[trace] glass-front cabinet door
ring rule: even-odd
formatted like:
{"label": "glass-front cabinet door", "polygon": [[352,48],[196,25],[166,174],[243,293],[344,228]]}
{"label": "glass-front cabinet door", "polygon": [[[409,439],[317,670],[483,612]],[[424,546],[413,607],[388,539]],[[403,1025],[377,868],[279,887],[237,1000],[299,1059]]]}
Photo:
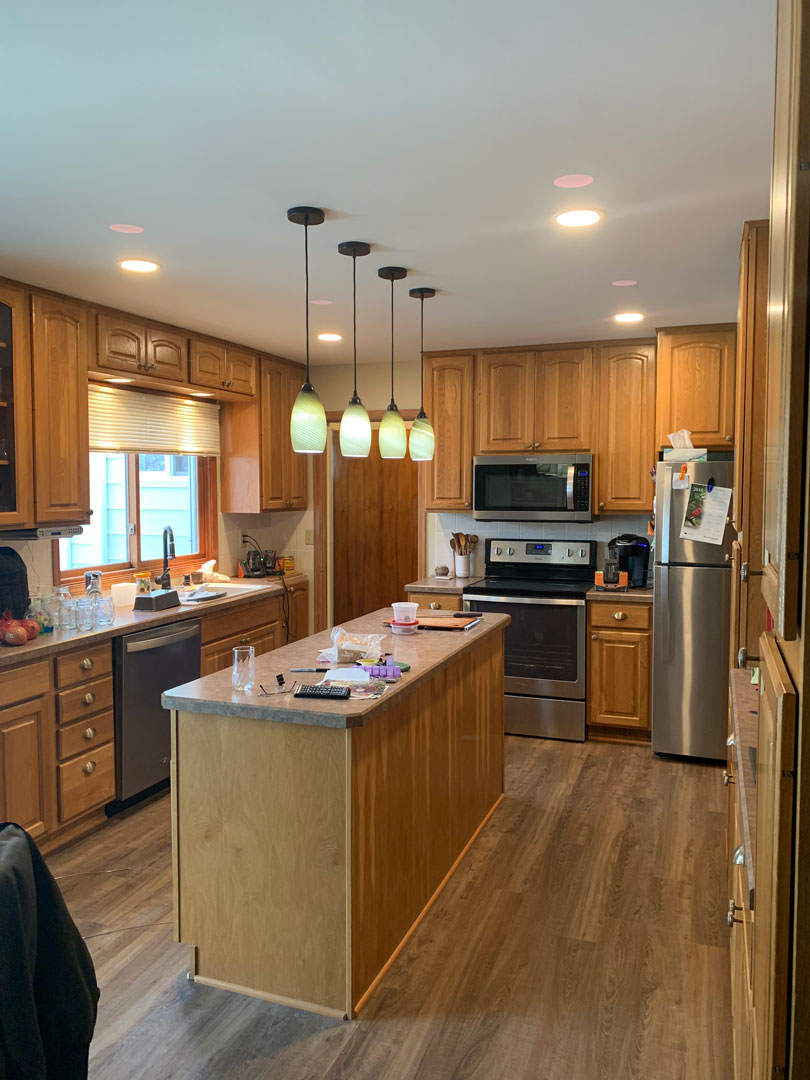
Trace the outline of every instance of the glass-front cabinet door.
{"label": "glass-front cabinet door", "polygon": [[31,464],[32,428],[29,341],[26,297],[23,290],[0,283],[0,527],[29,526],[33,523],[33,476]]}

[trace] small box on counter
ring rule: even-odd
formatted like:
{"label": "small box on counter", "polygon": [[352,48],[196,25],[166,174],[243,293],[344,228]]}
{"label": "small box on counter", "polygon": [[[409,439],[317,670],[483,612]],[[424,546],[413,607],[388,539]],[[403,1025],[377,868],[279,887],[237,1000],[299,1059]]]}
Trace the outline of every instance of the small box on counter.
{"label": "small box on counter", "polygon": [[293,556],[277,556],[275,564],[275,568],[276,572],[281,572],[285,574],[293,573],[295,569],[295,561]]}

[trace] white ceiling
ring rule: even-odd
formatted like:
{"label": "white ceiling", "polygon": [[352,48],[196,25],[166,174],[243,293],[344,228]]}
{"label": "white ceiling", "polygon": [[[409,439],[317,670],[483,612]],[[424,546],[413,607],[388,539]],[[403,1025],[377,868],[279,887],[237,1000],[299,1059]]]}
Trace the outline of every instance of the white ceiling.
{"label": "white ceiling", "polygon": [[[332,307],[311,307],[313,332],[336,329],[347,336],[338,346],[313,342],[313,363],[349,360],[351,262],[335,253],[339,241],[361,239],[373,243],[372,255],[358,262],[361,363],[388,356],[388,285],[375,276],[379,265],[404,264],[410,276],[398,285],[398,358],[413,358],[419,309],[406,290],[422,283],[441,290],[426,306],[427,349],[640,335],[660,326],[735,319],[738,246],[742,221],[768,214],[773,69],[774,0],[567,0],[412,0],[406,5],[367,0],[309,0],[308,4],[255,0],[112,3],[107,0],[43,0],[9,6],[4,12],[0,157],[0,273],[296,358],[303,358],[303,230],[286,222],[287,207],[302,203],[325,207],[328,221],[310,232],[312,297],[334,300]],[[562,229],[552,221],[555,211],[596,205],[607,217],[590,230]],[[127,255],[154,258],[163,268],[151,277],[123,273],[116,262]],[[566,192],[552,185],[555,176],[573,171],[595,175],[592,187]],[[621,310],[643,311],[647,320],[629,331],[611,320]],[[117,236],[107,225],[122,222],[145,226],[141,236]],[[609,285],[614,278],[638,278],[638,287],[621,289]]]}

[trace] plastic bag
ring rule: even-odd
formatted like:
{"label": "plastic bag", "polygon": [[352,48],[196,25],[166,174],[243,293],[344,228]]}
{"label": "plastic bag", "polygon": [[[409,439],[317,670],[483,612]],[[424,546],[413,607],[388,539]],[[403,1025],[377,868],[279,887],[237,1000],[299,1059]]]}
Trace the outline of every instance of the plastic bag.
{"label": "plastic bag", "polygon": [[331,648],[323,651],[319,654],[318,661],[337,663],[351,663],[367,657],[379,657],[382,643],[385,635],[350,633],[342,627],[334,627],[331,632],[331,637],[333,644]]}

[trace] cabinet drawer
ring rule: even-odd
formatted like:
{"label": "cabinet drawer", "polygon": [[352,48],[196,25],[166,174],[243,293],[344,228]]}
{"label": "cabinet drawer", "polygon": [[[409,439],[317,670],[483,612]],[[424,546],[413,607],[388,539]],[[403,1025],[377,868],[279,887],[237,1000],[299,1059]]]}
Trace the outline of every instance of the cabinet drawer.
{"label": "cabinet drawer", "polygon": [[56,686],[60,688],[73,686],[112,673],[112,652],[110,643],[76,651],[56,658]]}
{"label": "cabinet drawer", "polygon": [[420,593],[412,592],[407,594],[407,600],[418,604],[420,609],[458,611],[462,611],[462,603],[461,596],[429,593]]}
{"label": "cabinet drawer", "polygon": [[282,616],[282,598],[278,594],[247,604],[236,609],[210,615],[203,618],[201,633],[201,639],[203,644],[229,637],[260,626],[280,620]]}
{"label": "cabinet drawer", "polygon": [[112,740],[114,732],[114,715],[112,709],[85,720],[76,722],[57,731],[58,760],[63,761],[77,754],[88,754],[98,746]]}
{"label": "cabinet drawer", "polygon": [[608,603],[601,601],[589,602],[589,616],[591,626],[607,628],[614,630],[626,629],[630,630],[649,629],[651,624],[651,604],[633,602],[623,604],[618,600],[614,602]]}
{"label": "cabinet drawer", "polygon": [[103,678],[66,691],[58,692],[56,696],[57,702],[57,723],[66,724],[86,716],[91,716],[102,711],[111,709],[113,704],[113,683],[111,675]]}
{"label": "cabinet drawer", "polygon": [[0,678],[0,707],[4,707],[13,703],[30,699],[40,696],[48,692],[50,686],[49,681],[48,661],[44,660],[37,663],[5,670]]}
{"label": "cabinet drawer", "polygon": [[115,768],[113,743],[109,742],[57,766],[59,821],[63,823],[113,799],[115,794]]}
{"label": "cabinet drawer", "polygon": [[240,646],[253,645],[256,656],[275,650],[284,644],[283,629],[280,621],[260,626],[203,646],[201,657],[201,676],[205,676],[231,667],[233,658],[232,649]]}

